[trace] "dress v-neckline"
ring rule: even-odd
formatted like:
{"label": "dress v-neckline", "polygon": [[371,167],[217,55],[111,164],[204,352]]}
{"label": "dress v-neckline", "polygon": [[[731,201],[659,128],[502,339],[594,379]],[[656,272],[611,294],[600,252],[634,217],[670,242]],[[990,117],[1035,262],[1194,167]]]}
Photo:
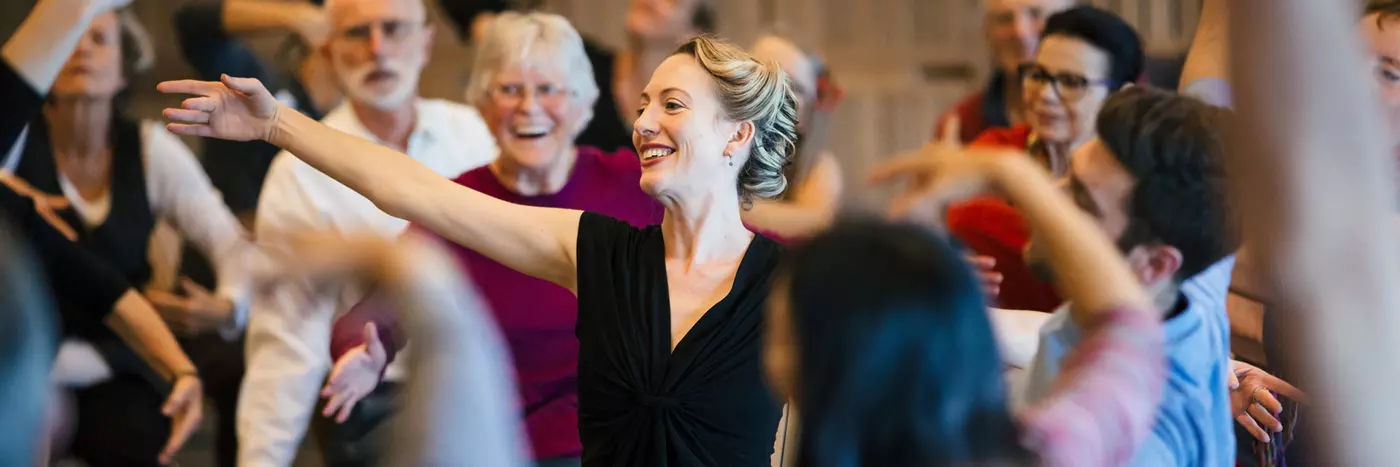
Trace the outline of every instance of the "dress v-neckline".
{"label": "dress v-neckline", "polygon": [[660,330],[665,336],[664,340],[667,368],[669,369],[683,349],[688,350],[694,340],[690,337],[698,330],[707,329],[712,326],[717,318],[713,310],[720,309],[734,300],[736,291],[742,280],[746,279],[752,266],[755,247],[761,241],[762,235],[753,232],[751,238],[737,267],[729,288],[724,297],[707,308],[686,333],[672,346],[671,338],[672,312],[669,285],[669,276],[666,261],[664,236],[660,236],[656,244],[661,254],[652,256],[659,258],[662,289],[665,293],[663,306],[658,307],[662,316],[655,317],[661,325]]}

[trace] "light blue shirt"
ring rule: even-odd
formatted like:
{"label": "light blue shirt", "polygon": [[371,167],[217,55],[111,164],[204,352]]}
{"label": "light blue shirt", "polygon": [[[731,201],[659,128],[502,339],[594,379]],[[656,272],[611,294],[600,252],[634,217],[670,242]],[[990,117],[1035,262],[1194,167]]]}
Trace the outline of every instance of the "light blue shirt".
{"label": "light blue shirt", "polygon": [[[1185,309],[1164,323],[1168,364],[1168,378],[1151,437],[1140,447],[1129,465],[1138,467],[1183,466],[1219,467],[1235,465],[1235,442],[1227,379],[1229,368],[1229,322],[1224,305],[1234,261],[1232,255],[1181,284],[1181,294],[1187,302]],[[1070,319],[1067,304],[1060,307],[1042,328],[1038,350],[1027,373],[1024,400],[1034,403],[1047,396],[1064,359],[1080,341],[1082,332]]]}

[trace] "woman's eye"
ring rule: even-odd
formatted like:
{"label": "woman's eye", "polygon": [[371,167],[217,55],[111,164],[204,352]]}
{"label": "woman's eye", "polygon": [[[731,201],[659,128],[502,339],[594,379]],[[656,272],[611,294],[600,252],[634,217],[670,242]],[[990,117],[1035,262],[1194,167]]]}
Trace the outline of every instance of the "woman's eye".
{"label": "woman's eye", "polygon": [[668,110],[679,110],[683,108],[683,107],[680,103],[672,101],[665,104],[665,108]]}

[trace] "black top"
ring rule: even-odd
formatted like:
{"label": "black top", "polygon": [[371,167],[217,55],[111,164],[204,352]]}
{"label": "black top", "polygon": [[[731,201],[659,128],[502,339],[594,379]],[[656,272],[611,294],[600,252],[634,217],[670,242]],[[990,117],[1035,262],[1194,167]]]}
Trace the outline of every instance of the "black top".
{"label": "black top", "polygon": [[580,345],[578,369],[580,436],[583,446],[583,465],[601,467],[751,467],[769,466],[781,407],[764,382],[760,358],[765,302],[781,249],[776,242],[756,234],[739,266],[730,293],[706,312],[671,352],[670,309],[662,234],[659,225],[638,229],[622,221],[586,211],[580,219],[577,249],[578,275],[578,336]]}
{"label": "black top", "polygon": [[595,105],[592,119],[576,140],[576,145],[596,147],[610,153],[622,148],[633,148],[629,126],[622,120],[612,86],[616,56],[615,52],[591,41],[585,40],[585,51],[591,62],[599,92]]}
{"label": "black top", "polygon": [[[78,244],[120,272],[129,284],[144,284],[150,280],[152,272],[148,257],[150,236],[156,225],[156,218],[148,199],[139,123],[114,115],[109,137],[113,149],[109,189],[111,205],[107,219],[99,225],[90,229],[72,208],[60,214],[79,234]],[[53,155],[47,122],[40,116],[30,124],[28,134],[15,175],[25,180],[39,190],[48,193],[62,193],[58,171]],[[75,311],[75,303],[67,296],[58,296],[66,331],[94,340],[108,339],[119,342],[107,327],[85,322],[72,322],[71,317],[81,314]],[[109,354],[109,359],[119,358]]]}
{"label": "black top", "polygon": [[[84,311],[84,315],[93,322],[101,322],[130,287],[123,277],[108,265],[69,240],[43,220],[35,209],[32,201],[0,183],[0,211],[11,217],[14,225],[19,228],[44,267],[49,285],[58,296],[69,297]],[[0,144],[1,152],[12,147],[29,121],[39,114],[43,97],[20,77],[8,63],[0,59],[0,102],[6,103],[0,111]]]}
{"label": "black top", "polygon": [[[201,0],[187,4],[176,11],[174,29],[183,57],[190,63],[201,80],[218,81],[221,74],[259,79],[271,92],[302,113],[318,121],[323,116],[312,104],[303,84],[290,72],[285,80],[277,80],[256,54],[227,33],[222,20],[222,1]],[[205,138],[203,142],[203,165],[212,183],[222,194],[225,202],[236,215],[255,211],[264,179],[273,159],[280,151],[277,147],[262,141],[241,142]]]}

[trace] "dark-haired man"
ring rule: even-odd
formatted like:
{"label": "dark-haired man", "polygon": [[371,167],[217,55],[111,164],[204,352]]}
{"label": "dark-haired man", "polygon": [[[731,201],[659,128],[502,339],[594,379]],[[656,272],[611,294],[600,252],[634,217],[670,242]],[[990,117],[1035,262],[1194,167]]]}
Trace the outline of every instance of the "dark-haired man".
{"label": "dark-haired man", "polygon": [[[1229,353],[1221,283],[1227,283],[1234,260],[1226,257],[1235,247],[1227,221],[1221,160],[1224,136],[1218,132],[1225,112],[1198,100],[1166,91],[1137,87],[1121,91],[1110,97],[1097,118],[1097,136],[1074,151],[1064,181],[1065,188],[1080,207],[1098,221],[1109,237],[1116,238],[1126,259],[1161,311],[1166,332],[1169,378],[1151,437],[1139,448],[1130,466],[1220,466],[1234,463],[1235,449],[1227,377]],[[1026,375],[1025,400],[1032,403],[1048,395],[1063,360],[1077,343],[1080,332],[1067,317],[1071,303],[1059,308],[1041,330],[1039,349]],[[1044,260],[1033,239],[1026,257],[1034,265]]]}

